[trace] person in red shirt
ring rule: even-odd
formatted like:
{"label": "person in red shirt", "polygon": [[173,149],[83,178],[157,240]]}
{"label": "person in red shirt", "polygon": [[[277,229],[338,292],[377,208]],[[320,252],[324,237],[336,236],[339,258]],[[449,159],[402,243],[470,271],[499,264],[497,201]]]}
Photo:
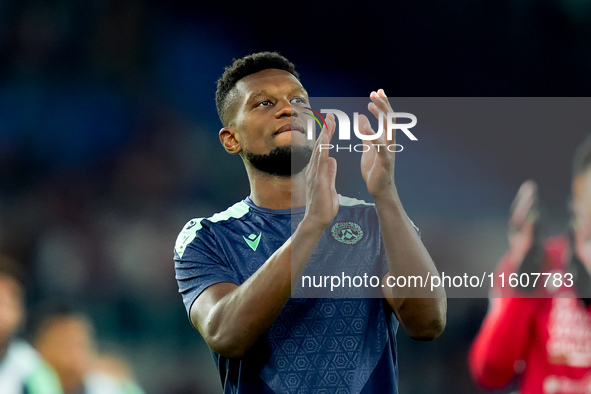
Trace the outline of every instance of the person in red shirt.
{"label": "person in red shirt", "polygon": [[[591,135],[578,148],[573,161],[572,196],[571,208],[573,215],[568,235],[542,240],[539,233],[540,213],[536,183],[530,179],[522,184],[513,203],[509,223],[509,250],[501,260],[497,268],[497,274],[505,272],[505,287],[501,288],[496,282],[491,292],[491,307],[470,349],[469,364],[472,376],[477,383],[486,389],[497,389],[506,386],[517,376],[519,380],[519,393],[524,394],[566,394],[591,393],[591,265]],[[507,277],[512,273],[529,276],[529,286],[520,288],[507,286]],[[551,274],[540,277],[535,286],[531,283],[535,277],[534,273]]]}

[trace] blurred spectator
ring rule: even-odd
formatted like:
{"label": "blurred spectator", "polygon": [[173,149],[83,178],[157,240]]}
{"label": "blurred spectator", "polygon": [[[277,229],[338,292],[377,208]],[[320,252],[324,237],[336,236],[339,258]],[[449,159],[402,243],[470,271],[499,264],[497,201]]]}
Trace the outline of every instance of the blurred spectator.
{"label": "blurred spectator", "polygon": [[[509,226],[509,239],[510,249],[500,262],[495,280],[502,274],[505,279],[504,283],[497,282],[491,292],[492,297],[490,310],[470,350],[469,362],[473,378],[485,388],[496,389],[506,386],[517,376],[519,377],[519,392],[523,394],[585,394],[591,391],[591,135],[578,148],[573,164],[572,192],[573,196],[572,207],[573,215],[568,235],[543,240],[540,233],[540,221],[541,215],[537,184],[530,180],[522,184],[513,203]],[[510,277],[518,280],[511,284]]]}
{"label": "blurred spectator", "polygon": [[142,394],[143,390],[136,384],[132,371],[126,360],[117,354],[108,353],[104,353],[97,356],[95,361],[93,374],[97,376],[106,375],[116,380],[120,387],[122,393],[127,394]]}
{"label": "blurred spectator", "polygon": [[129,370],[119,368],[114,374],[112,369],[104,368],[104,364],[97,364],[97,356],[95,348],[93,326],[88,317],[75,307],[65,303],[48,306],[38,317],[35,333],[34,344],[45,361],[43,368],[38,369],[28,381],[27,387],[30,394],[136,394],[144,393],[141,389],[132,379]]}
{"label": "blurred spectator", "polygon": [[24,340],[14,339],[24,319],[24,291],[17,262],[4,255],[0,255],[0,394],[23,394],[24,382],[40,363],[37,353]]}

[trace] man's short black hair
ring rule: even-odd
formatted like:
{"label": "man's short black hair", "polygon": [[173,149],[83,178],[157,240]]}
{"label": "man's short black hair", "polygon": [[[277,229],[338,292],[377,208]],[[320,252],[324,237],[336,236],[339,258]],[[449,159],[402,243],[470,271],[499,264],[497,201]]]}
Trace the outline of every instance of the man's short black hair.
{"label": "man's short black hair", "polygon": [[33,342],[37,339],[47,327],[48,324],[63,319],[67,319],[71,318],[78,319],[89,322],[92,325],[91,320],[85,311],[83,306],[76,301],[68,299],[55,299],[44,302],[36,308],[34,312],[31,316],[29,324],[30,338]]}
{"label": "man's short black hair", "polygon": [[591,167],[591,133],[585,139],[578,147],[575,152],[573,160],[572,169],[572,174],[573,178],[583,174]]}
{"label": "man's short black hair", "polygon": [[295,65],[277,52],[259,52],[244,57],[240,59],[234,59],[232,64],[225,68],[224,72],[217,82],[216,99],[216,106],[219,117],[223,125],[226,126],[227,119],[225,119],[226,112],[231,101],[228,96],[238,81],[246,76],[268,69],[277,69],[286,71],[292,74],[299,80],[299,75],[295,70]]}

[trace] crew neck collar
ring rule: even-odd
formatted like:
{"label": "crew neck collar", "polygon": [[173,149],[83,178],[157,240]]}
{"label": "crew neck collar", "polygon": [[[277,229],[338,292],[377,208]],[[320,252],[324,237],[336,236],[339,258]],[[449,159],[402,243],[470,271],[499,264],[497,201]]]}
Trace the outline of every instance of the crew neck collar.
{"label": "crew neck collar", "polygon": [[305,206],[287,209],[272,209],[260,207],[255,204],[249,197],[245,197],[244,201],[248,206],[257,211],[264,213],[278,215],[287,215],[300,214],[305,212]]}

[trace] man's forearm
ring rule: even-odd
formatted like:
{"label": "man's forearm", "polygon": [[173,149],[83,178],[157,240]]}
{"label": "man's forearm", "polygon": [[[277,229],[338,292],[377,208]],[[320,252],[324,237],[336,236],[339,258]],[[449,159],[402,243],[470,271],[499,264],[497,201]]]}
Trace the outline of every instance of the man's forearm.
{"label": "man's forearm", "polygon": [[[404,210],[395,189],[375,198],[376,207],[380,224],[382,237],[385,247],[390,275],[403,276],[421,276],[426,280],[427,275],[438,276],[438,272],[430,256],[416,232],[412,223]],[[391,296],[388,300],[406,330],[414,339],[432,339],[440,334],[445,326],[447,304],[445,290],[437,287],[432,293],[427,289],[417,287],[413,288],[393,288]]]}
{"label": "man's forearm", "polygon": [[470,349],[468,359],[471,372],[474,379],[482,386],[489,389],[502,387],[508,384],[515,374],[515,362],[522,358],[527,347],[531,345],[530,326],[543,299],[537,298],[500,298],[490,300],[494,302],[487,315]]}
{"label": "man's forearm", "polygon": [[273,323],[279,315],[283,307],[290,297],[292,285],[299,278],[319,240],[324,230],[319,226],[312,225],[304,220],[298,227],[292,236],[249,278],[241,285],[235,288],[218,301],[208,314],[204,327],[199,327],[206,341],[216,352],[229,357],[241,357]]}

